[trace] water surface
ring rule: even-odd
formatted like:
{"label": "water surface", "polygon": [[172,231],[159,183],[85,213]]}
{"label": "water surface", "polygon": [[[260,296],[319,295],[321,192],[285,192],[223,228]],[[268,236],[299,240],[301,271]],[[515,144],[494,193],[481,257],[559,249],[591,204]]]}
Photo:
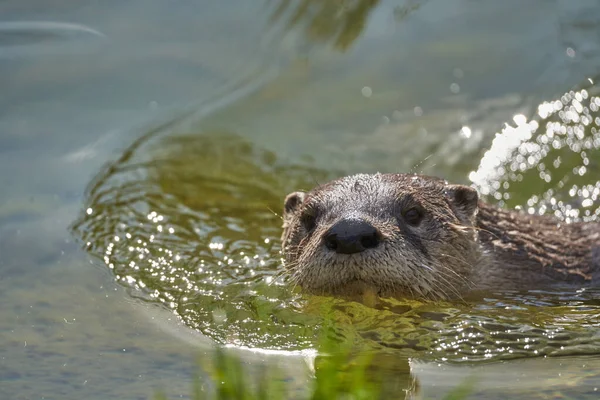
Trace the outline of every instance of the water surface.
{"label": "water surface", "polygon": [[[554,213],[565,220],[596,220],[599,214],[600,80],[600,33],[592,17],[600,14],[597,2],[537,1],[374,1],[346,3],[323,1],[253,3],[229,0],[188,2],[4,2],[0,7],[0,105],[0,223],[1,319],[0,387],[9,398],[146,398],[159,386],[174,398],[188,395],[196,357],[211,362],[210,342],[272,351],[251,361],[281,366],[286,372],[291,393],[301,393],[308,373],[301,356],[314,347],[315,334],[327,316],[336,322],[330,334],[339,339],[358,338],[359,345],[376,354],[391,389],[413,387],[416,379],[424,395],[438,396],[474,369],[481,373],[477,395],[503,398],[502,379],[509,379],[515,396],[543,398],[559,393],[570,398],[596,398],[599,310],[595,291],[492,293],[476,302],[435,304],[384,300],[373,306],[302,295],[285,284],[279,253],[280,211],[284,194],[346,173],[420,171],[476,186],[491,201],[537,213]],[[560,373],[547,366],[564,366]]]}

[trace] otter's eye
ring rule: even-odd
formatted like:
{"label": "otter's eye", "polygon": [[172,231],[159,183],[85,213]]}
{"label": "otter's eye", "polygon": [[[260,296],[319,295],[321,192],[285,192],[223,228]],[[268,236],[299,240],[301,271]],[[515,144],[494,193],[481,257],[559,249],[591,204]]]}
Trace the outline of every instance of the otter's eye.
{"label": "otter's eye", "polygon": [[415,208],[410,208],[403,213],[404,220],[409,224],[414,226],[418,225],[421,221],[423,217],[423,214],[419,209]]}
{"label": "otter's eye", "polygon": [[307,209],[301,214],[300,219],[301,222],[303,226],[307,232],[310,232],[315,228],[316,224],[316,212],[312,209]]}

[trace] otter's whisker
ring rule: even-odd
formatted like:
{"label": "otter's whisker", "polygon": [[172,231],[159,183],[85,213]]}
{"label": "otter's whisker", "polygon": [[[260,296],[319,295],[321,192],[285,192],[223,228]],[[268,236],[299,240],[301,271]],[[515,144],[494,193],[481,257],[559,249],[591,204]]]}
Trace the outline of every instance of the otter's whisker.
{"label": "otter's whisker", "polygon": [[268,206],[266,206],[267,211],[268,210],[276,216],[281,219],[284,220],[284,217],[276,212]]}
{"label": "otter's whisker", "polygon": [[[463,281],[468,284],[473,285],[474,283],[466,277],[459,274],[457,272],[450,268],[445,265],[442,265],[445,271],[451,272],[452,273],[457,277]],[[449,254],[440,254],[441,256],[451,258],[462,263],[468,267],[472,270],[474,267],[473,265],[465,260],[459,258],[455,256],[453,256]]]}
{"label": "otter's whisker", "polygon": [[410,172],[414,172],[416,169],[417,168],[425,162],[434,155],[431,153],[423,159],[414,165],[410,170]]}
{"label": "otter's whisker", "polygon": [[[441,278],[445,282],[447,286],[451,291],[453,293],[459,298],[462,299],[462,297],[460,291],[447,279],[442,274],[435,278],[437,279]],[[438,286],[438,289],[443,291],[446,298],[446,299],[450,298],[445,291],[441,289],[441,286]]]}

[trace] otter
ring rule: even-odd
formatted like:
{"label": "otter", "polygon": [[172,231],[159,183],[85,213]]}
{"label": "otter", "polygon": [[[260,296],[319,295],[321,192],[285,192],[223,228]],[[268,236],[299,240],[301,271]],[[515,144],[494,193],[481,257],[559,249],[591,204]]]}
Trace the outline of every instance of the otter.
{"label": "otter", "polygon": [[309,293],[346,297],[371,293],[385,297],[450,300],[478,290],[510,289],[515,290],[549,288],[563,285],[583,287],[599,285],[600,279],[600,224],[595,222],[580,222],[566,223],[553,216],[531,215],[515,210],[504,209],[482,201],[476,190],[466,185],[452,184],[440,178],[414,174],[378,174],[347,176],[316,187],[308,192],[293,192],[285,198],[284,205],[282,242],[285,266],[293,282]]}

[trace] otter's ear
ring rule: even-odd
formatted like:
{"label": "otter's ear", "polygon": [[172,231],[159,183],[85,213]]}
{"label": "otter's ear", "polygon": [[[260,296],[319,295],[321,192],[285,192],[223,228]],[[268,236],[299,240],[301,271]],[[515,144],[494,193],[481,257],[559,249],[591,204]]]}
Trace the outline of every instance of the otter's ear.
{"label": "otter's ear", "polygon": [[294,192],[287,195],[284,202],[284,217],[294,212],[303,202],[306,194],[303,192]]}
{"label": "otter's ear", "polygon": [[445,193],[452,207],[457,215],[461,220],[465,219],[471,223],[478,206],[478,194],[476,190],[468,186],[462,185],[447,185]]}

